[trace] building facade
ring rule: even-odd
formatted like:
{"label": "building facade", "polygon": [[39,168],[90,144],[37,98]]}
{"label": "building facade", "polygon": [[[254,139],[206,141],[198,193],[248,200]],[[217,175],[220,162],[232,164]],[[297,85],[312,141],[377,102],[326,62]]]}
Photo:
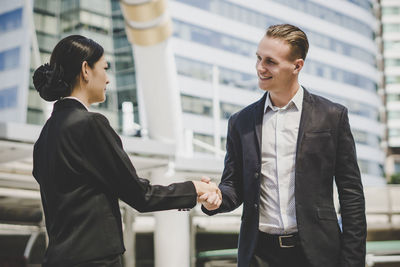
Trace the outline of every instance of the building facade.
{"label": "building facade", "polygon": [[[379,110],[382,104],[377,94],[379,75],[376,65],[377,48],[374,39],[377,22],[373,12],[373,1],[341,1],[339,6],[333,1],[299,1],[295,0],[273,1],[206,0],[202,1],[186,0],[172,0],[168,3],[173,22],[173,36],[174,52],[180,88],[184,128],[192,133],[195,140],[194,150],[198,155],[207,157],[212,150],[197,143],[204,143],[223,151],[225,145],[227,121],[230,115],[261,97],[263,93],[257,86],[255,67],[255,55],[257,44],[269,25],[280,23],[292,23],[305,30],[310,40],[310,51],[299,81],[309,90],[348,107],[352,129],[356,141],[360,167],[365,185],[382,183],[384,155],[380,147],[383,129],[379,121]],[[94,1],[90,0],[35,0],[33,6],[33,19],[36,33],[31,40],[37,40],[37,50],[33,44],[30,49],[30,72],[24,80],[30,82],[27,96],[20,95],[18,99],[27,99],[26,123],[43,124],[52,108],[51,104],[43,103],[34,89],[30,78],[34,69],[40,64],[49,61],[50,52],[59,39],[70,34],[81,34],[93,39],[103,45],[106,57],[110,65],[110,83],[106,102],[93,108],[104,113],[119,132],[124,129],[123,102],[130,102],[133,111],[132,122],[140,124],[132,49],[126,37],[122,14],[117,0]],[[386,82],[388,86],[389,125],[394,125],[389,131],[389,145],[396,145],[396,113],[396,98],[398,67],[395,49],[397,40],[396,29],[398,16],[384,6],[382,11],[389,16],[383,18],[384,39],[392,40],[385,43]],[[12,59],[9,64],[6,58],[24,57],[14,48],[0,48],[2,64],[0,74],[6,76],[6,68],[16,68]],[[6,85],[0,95],[4,115],[16,98],[12,85]],[[13,26],[28,31],[22,25],[22,11],[10,10],[7,14],[4,10],[1,20],[21,21],[2,30],[10,32]],[[388,6],[397,2],[387,0]]]}
{"label": "building facade", "polygon": [[[227,120],[231,114],[261,97],[263,93],[257,86],[255,66],[256,59],[255,54],[258,42],[269,25],[281,23],[291,23],[303,29],[309,37],[310,49],[300,80],[301,84],[311,91],[348,107],[351,126],[356,141],[359,163],[365,185],[384,184],[383,174],[384,154],[381,149],[380,144],[383,133],[383,126],[379,121],[379,112],[382,104],[377,92],[380,74],[376,66],[378,50],[374,39],[378,24],[374,14],[374,1],[299,1],[295,0],[275,1],[206,0],[202,1],[188,0],[170,0],[170,9],[174,24],[175,55],[181,93],[185,127],[193,131],[194,137],[210,144],[219,144],[223,147],[225,142]],[[215,119],[219,120],[220,129],[215,130]],[[219,105],[215,113],[215,96]]]}
{"label": "building facade", "polygon": [[[257,45],[270,24],[289,23],[299,26],[307,33],[310,43],[310,50],[300,77],[300,83],[310,91],[342,104],[348,107],[351,127],[356,142],[359,164],[365,186],[386,184],[383,173],[384,155],[380,145],[384,129],[379,120],[379,113],[382,107],[378,92],[381,74],[377,68],[376,59],[380,54],[374,39],[379,24],[374,15],[377,1],[371,0],[310,0],[306,1],[294,0],[169,0],[168,5],[173,24],[172,42],[181,98],[183,125],[187,135],[191,136],[194,153],[192,158],[214,160],[222,165],[222,155],[225,148],[228,117],[234,113],[262,97],[264,92],[258,88],[255,66]],[[109,74],[111,82],[108,87],[106,102],[90,108],[106,115],[115,129],[119,132],[135,136],[135,132],[124,131],[134,124],[145,125],[139,106],[132,47],[126,37],[124,21],[118,0],[15,0],[3,2],[0,9],[0,120],[40,125],[44,123],[52,109],[52,104],[44,102],[33,87],[31,78],[34,68],[49,61],[51,51],[60,39],[71,34],[80,34],[93,39],[104,47],[106,58],[110,66]],[[399,12],[398,1],[382,0],[382,14],[389,16],[383,19],[383,37],[385,41],[385,59],[389,126],[396,126],[389,133],[389,144],[394,147],[398,146],[395,133],[400,130],[400,121],[396,121],[396,101],[400,101],[399,74]],[[219,216],[211,222],[196,209],[191,215],[191,221],[203,235],[196,235],[195,247],[199,250],[210,249],[210,243],[216,248],[235,247],[240,221],[240,210],[232,216]],[[137,247],[137,266],[149,266],[154,258],[151,251],[144,248],[151,247],[155,221],[152,214],[139,215],[135,220]],[[167,162],[174,154],[160,153],[163,162]],[[136,158],[135,166],[145,160]],[[151,171],[150,164],[145,166],[145,171]],[[144,128],[139,135],[146,136]],[[131,151],[131,155],[137,155],[138,151]],[[221,232],[226,234],[224,239],[220,237]]]}
{"label": "building facade", "polygon": [[389,154],[386,167],[388,176],[396,173],[400,173],[400,1],[392,0],[382,0],[381,3],[382,33],[383,51],[384,76],[385,92],[386,97],[387,133],[388,154]]}

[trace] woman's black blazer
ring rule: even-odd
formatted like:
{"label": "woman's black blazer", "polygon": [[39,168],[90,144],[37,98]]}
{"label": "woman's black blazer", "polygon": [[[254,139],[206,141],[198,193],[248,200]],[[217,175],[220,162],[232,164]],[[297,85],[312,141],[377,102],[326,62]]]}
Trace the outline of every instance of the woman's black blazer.
{"label": "woman's black blazer", "polygon": [[90,260],[123,253],[125,249],[123,243],[121,217],[118,200],[122,200],[140,212],[155,211],[182,208],[193,208],[196,204],[196,191],[192,182],[177,183],[166,186],[150,185],[149,181],[138,177],[128,155],[124,152],[120,138],[111,127],[107,119],[101,114],[90,112],[77,100],[67,98],[56,102],[51,116],[43,128],[39,138],[35,144],[33,155],[33,175],[40,185],[40,189],[49,240],[43,266],[70,266]]}

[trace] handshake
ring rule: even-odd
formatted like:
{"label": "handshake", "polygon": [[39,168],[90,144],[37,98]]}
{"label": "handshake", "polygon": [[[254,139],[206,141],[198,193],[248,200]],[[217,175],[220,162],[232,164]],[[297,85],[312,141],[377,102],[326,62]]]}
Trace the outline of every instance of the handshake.
{"label": "handshake", "polygon": [[196,189],[197,195],[197,201],[203,205],[207,210],[214,210],[219,208],[222,202],[222,195],[220,190],[214,182],[211,182],[210,178],[208,177],[203,176],[200,181],[192,181]]}

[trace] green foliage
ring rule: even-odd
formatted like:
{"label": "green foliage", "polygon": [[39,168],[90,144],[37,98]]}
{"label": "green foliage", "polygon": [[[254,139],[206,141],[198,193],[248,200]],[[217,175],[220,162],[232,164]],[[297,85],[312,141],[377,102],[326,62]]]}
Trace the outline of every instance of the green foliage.
{"label": "green foliage", "polygon": [[392,175],[391,175],[389,183],[392,184],[400,184],[400,173],[396,173]]}

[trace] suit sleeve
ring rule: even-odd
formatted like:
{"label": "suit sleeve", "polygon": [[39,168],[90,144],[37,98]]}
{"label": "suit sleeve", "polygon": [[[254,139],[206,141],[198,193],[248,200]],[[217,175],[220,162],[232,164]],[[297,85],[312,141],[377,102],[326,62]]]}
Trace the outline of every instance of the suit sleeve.
{"label": "suit sleeve", "polygon": [[151,185],[149,181],[138,177],[135,169],[128,156],[123,149],[121,140],[109,124],[108,120],[100,114],[93,113],[89,118],[84,140],[84,155],[86,160],[85,164],[89,176],[106,191],[110,194],[122,200],[140,212],[144,212],[183,208],[191,208],[196,205],[197,197],[196,191],[192,182],[175,183],[167,186]]}
{"label": "suit sleeve", "polygon": [[358,165],[354,140],[351,132],[346,108],[344,108],[341,115],[338,130],[338,139],[336,164],[335,173],[335,179],[338,189],[342,220],[343,230],[341,242],[341,262],[340,266],[347,267],[365,267],[366,239],[366,229],[365,202],[360,173]]}
{"label": "suit sleeve", "polygon": [[222,175],[221,181],[219,185],[222,195],[222,204],[218,209],[211,211],[207,210],[203,205],[202,208],[203,212],[209,215],[213,215],[217,213],[227,212],[231,211],[235,209],[241,205],[243,201],[242,194],[243,189],[242,176],[242,167],[241,148],[240,139],[238,134],[233,125],[235,117],[230,117],[228,124],[228,128],[226,149],[226,153],[224,163],[224,169]]}

